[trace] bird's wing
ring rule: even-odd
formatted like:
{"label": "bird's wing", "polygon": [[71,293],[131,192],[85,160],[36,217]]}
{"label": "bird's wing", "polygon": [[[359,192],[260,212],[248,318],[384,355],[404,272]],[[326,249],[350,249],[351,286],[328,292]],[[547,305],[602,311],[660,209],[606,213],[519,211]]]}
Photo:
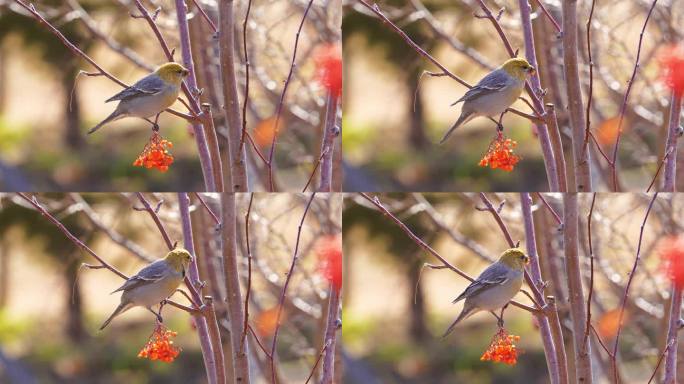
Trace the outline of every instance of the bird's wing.
{"label": "bird's wing", "polygon": [[510,275],[508,272],[508,268],[502,264],[497,262],[491,265],[482,272],[475,281],[474,281],[452,302],[455,303],[470,296],[471,297],[488,288],[497,285],[502,285],[510,279]]}
{"label": "bird's wing", "polygon": [[123,291],[133,289],[138,287],[156,282],[168,275],[169,267],[167,263],[162,258],[148,265],[142,269],[135,275],[129,278],[123,285],[113,292]]}
{"label": "bird's wing", "polygon": [[160,92],[165,85],[164,81],[161,78],[154,74],[150,74],[137,82],[131,86],[126,88],[108,99],[104,102],[108,102],[118,100],[129,100],[141,96],[154,94]]}
{"label": "bird's wing", "polygon": [[452,104],[452,106],[463,101],[468,101],[500,90],[509,84],[510,80],[508,75],[502,70],[495,70],[488,74],[477,83],[474,87],[470,89],[458,100]]}

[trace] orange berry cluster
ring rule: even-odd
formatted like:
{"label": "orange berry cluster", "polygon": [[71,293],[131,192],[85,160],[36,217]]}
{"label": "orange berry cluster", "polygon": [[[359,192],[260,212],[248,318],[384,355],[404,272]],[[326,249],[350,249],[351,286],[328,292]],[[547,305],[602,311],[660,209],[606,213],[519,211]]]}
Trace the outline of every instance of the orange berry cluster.
{"label": "orange berry cluster", "polygon": [[490,144],[487,151],[479,163],[479,166],[484,167],[488,166],[493,169],[501,169],[509,172],[513,170],[516,164],[520,161],[520,157],[514,154],[513,149],[517,144],[514,140],[508,139],[500,132],[495,139]]}
{"label": "orange berry cluster", "polygon": [[145,345],[138,355],[139,358],[147,358],[151,360],[158,360],[164,362],[171,363],[179,354],[181,350],[180,348],[174,346],[171,338],[177,336],[177,332],[168,330],[163,324],[158,323],[154,331]]}
{"label": "orange berry cluster", "polygon": [[172,142],[162,138],[158,132],[154,131],[149,141],[145,146],[142,152],[134,162],[133,165],[148,168],[155,168],[162,172],[166,172],[171,164],[172,164],[174,159],[168,150],[173,146]]}
{"label": "orange berry cluster", "polygon": [[519,352],[514,343],[520,340],[520,336],[514,335],[510,335],[504,328],[500,328],[498,332],[494,336],[487,350],[483,354],[480,359],[482,361],[490,361],[502,363],[510,365],[515,365],[517,362],[518,352]]}

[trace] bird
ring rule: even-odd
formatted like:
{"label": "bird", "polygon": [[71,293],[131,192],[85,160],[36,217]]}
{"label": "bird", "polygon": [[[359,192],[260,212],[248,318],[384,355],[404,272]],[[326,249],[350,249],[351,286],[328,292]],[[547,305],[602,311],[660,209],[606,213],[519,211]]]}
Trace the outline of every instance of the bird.
{"label": "bird", "polygon": [[441,139],[440,144],[444,143],[456,128],[476,117],[481,116],[489,117],[499,115],[498,129],[502,131],[501,119],[506,109],[516,101],[521,94],[527,79],[536,73],[536,69],[523,58],[513,58],[506,61],[499,67],[489,73],[450,106],[463,102],[460,116],[457,120]]}
{"label": "bird", "polygon": [[452,303],[466,299],[460,314],[443,335],[445,337],[450,334],[458,323],[478,312],[483,310],[490,311],[499,320],[499,326],[503,325],[502,317],[497,316],[494,310],[505,307],[521,288],[523,282],[524,268],[529,262],[529,257],[520,248],[512,248],[504,251],[498,260],[485,269]]}
{"label": "bird", "polygon": [[[151,123],[158,130],[157,121],[159,114],[172,105],[178,97],[183,79],[189,74],[189,70],[176,62],[168,62],[161,65],[153,72],[106,100],[104,103],[119,100],[117,107],[109,116],[87,132],[92,134],[106,124],[125,117],[140,117]],[[156,115],[156,119],[153,123],[149,118]]]}
{"label": "bird", "polygon": [[185,249],[178,247],[168,252],[164,259],[159,259],[142,268],[138,273],[131,277],[120,287],[111,293],[123,291],[119,305],[99,329],[102,330],[117,316],[136,306],[143,306],[156,315],[161,323],[161,315],[152,309],[153,305],[159,304],[173,294],[184,278],[187,270],[193,259],[190,253]]}

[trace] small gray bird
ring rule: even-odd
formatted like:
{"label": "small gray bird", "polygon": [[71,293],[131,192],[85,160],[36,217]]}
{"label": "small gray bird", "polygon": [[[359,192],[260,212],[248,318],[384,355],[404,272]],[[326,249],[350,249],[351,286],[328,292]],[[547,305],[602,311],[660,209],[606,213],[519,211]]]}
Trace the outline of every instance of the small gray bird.
{"label": "small gray bird", "polygon": [[135,306],[143,306],[160,318],[159,314],[153,311],[151,307],[158,304],[175,292],[184,279],[186,271],[192,260],[192,256],[186,249],[176,248],[168,253],[164,259],[157,260],[141,269],[137,274],[131,277],[120,287],[113,292],[123,291],[120,304],[99,329],[102,330],[117,316]]}
{"label": "small gray bird", "polygon": [[508,60],[502,65],[485,76],[472,88],[467,91],[464,96],[451,105],[464,102],[460,117],[441,139],[440,144],[444,143],[456,128],[478,116],[490,116],[502,115],[520,96],[524,87],[526,79],[535,73],[535,69],[524,58],[513,58]]}
{"label": "small gray bird", "polygon": [[523,282],[524,268],[529,262],[529,258],[520,248],[512,248],[503,252],[498,261],[486,268],[452,303],[466,299],[460,314],[443,335],[445,338],[459,322],[482,310],[490,311],[498,319],[500,324],[504,321],[492,311],[504,307],[519,291]]}
{"label": "small gray bird", "polygon": [[[159,114],[172,105],[178,97],[181,87],[182,80],[189,74],[188,70],[178,63],[170,62],[162,65],[153,72],[105,101],[106,102],[120,100],[114,112],[87,132],[91,134],[107,123],[129,116],[146,119]],[[156,122],[148,121],[156,126]]]}

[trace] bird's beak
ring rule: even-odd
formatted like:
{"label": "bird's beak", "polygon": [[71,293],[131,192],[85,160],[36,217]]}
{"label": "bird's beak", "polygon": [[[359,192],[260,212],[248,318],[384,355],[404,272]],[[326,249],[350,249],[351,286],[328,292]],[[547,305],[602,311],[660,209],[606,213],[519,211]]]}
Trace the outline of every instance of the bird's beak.
{"label": "bird's beak", "polygon": [[536,69],[534,67],[530,67],[532,68],[528,69],[528,74],[529,72],[530,76],[534,76],[536,73]]}
{"label": "bird's beak", "polygon": [[182,72],[183,77],[185,77],[189,75],[189,70],[185,69],[183,69]]}

